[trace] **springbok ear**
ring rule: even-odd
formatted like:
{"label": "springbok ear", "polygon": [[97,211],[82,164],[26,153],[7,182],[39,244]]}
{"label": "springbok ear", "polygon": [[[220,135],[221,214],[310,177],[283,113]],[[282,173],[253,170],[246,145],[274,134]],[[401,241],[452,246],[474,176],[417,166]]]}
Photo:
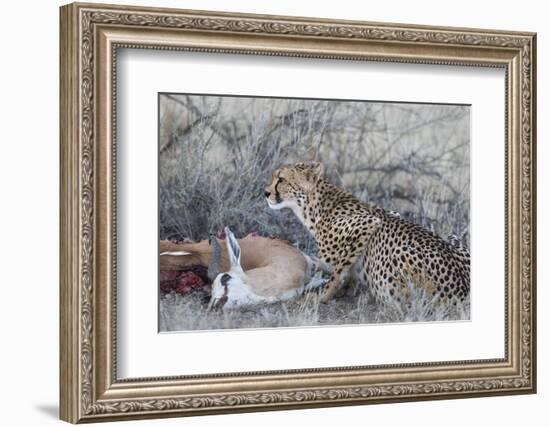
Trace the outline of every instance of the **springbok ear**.
{"label": "springbok ear", "polygon": [[229,256],[230,264],[231,268],[237,268],[242,270],[241,263],[240,265],[241,250],[237,240],[234,235],[228,227],[225,227],[226,241]]}
{"label": "springbok ear", "polygon": [[221,248],[218,240],[215,235],[211,235],[210,240],[212,247],[211,257],[209,263],[207,271],[207,275],[212,284],[220,272]]}

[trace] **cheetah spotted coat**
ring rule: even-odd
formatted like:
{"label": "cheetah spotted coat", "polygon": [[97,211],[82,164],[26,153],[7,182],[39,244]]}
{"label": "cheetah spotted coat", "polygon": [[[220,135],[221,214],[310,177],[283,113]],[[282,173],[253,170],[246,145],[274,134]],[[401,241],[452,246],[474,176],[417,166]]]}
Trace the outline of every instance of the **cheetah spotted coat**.
{"label": "cheetah spotted coat", "polygon": [[271,209],[290,208],[314,236],[319,246],[321,259],[334,268],[321,300],[326,302],[332,298],[349,275],[353,265],[357,264],[360,282],[369,286],[378,302],[385,303],[393,300],[399,302],[408,295],[413,287],[423,288],[434,302],[440,302],[457,305],[468,296],[470,288],[470,253],[458,244],[447,241],[418,225],[377,207],[373,207],[357,199],[349,193],[334,186],[322,179],[322,165],[318,163],[299,163],[293,166],[284,167],[273,172],[272,183],[266,189],[266,198]]}

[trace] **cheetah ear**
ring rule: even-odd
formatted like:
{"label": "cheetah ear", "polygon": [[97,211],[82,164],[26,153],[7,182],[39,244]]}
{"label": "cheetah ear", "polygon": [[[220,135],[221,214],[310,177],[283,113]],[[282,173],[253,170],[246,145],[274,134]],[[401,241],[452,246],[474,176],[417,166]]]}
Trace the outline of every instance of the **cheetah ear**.
{"label": "cheetah ear", "polygon": [[323,177],[324,171],[324,165],[320,162],[310,162],[306,174],[308,179],[312,181],[316,182]]}
{"label": "cheetah ear", "polygon": [[324,171],[324,165],[320,162],[300,162],[295,165],[295,170],[298,171],[299,175],[302,180],[303,185],[302,186],[305,190],[309,190],[322,178]]}

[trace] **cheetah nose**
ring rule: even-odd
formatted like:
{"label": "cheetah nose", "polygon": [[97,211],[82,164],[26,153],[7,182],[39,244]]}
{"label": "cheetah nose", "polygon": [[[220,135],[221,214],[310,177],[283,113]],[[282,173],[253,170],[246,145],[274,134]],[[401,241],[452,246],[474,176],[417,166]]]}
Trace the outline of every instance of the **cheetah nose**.
{"label": "cheetah nose", "polygon": [[269,197],[271,193],[269,191],[265,191],[264,194],[267,199]]}

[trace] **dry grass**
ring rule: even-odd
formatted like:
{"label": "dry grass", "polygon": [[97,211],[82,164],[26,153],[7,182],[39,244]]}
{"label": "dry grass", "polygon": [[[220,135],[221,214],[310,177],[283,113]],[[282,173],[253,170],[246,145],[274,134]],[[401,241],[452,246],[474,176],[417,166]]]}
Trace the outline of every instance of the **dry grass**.
{"label": "dry grass", "polygon": [[309,292],[294,300],[240,310],[207,312],[206,308],[208,297],[207,293],[199,291],[185,296],[174,294],[162,295],[160,301],[160,331],[171,331],[250,328],[298,327],[332,325],[383,323],[420,322],[458,320],[469,320],[469,298],[460,306],[434,305],[422,290],[414,289],[409,300],[395,305],[377,305],[366,289],[362,289],[356,296],[345,296],[332,300],[326,304],[319,303],[317,293]]}
{"label": "dry grass", "polygon": [[[469,246],[469,108],[464,106],[431,105],[313,100],[173,95],[164,94],[160,100],[160,178],[159,199],[161,239],[205,239],[212,232],[228,226],[240,237],[254,230],[263,235],[273,235],[292,241],[304,252],[314,256],[318,252],[315,241],[290,211],[270,211],[262,195],[273,170],[283,165],[305,160],[321,160],[325,165],[326,177],[329,181],[354,193],[359,199],[392,210],[444,237],[454,234]],[[448,320],[467,318],[468,310],[427,308],[419,295],[406,308],[378,307],[370,300],[367,290],[355,297],[338,299],[320,307],[312,294],[294,301],[248,311],[219,314],[205,314],[201,294],[180,297],[171,295],[161,297],[160,308],[161,330],[175,330],[254,327],[270,327],[352,323]]]}

